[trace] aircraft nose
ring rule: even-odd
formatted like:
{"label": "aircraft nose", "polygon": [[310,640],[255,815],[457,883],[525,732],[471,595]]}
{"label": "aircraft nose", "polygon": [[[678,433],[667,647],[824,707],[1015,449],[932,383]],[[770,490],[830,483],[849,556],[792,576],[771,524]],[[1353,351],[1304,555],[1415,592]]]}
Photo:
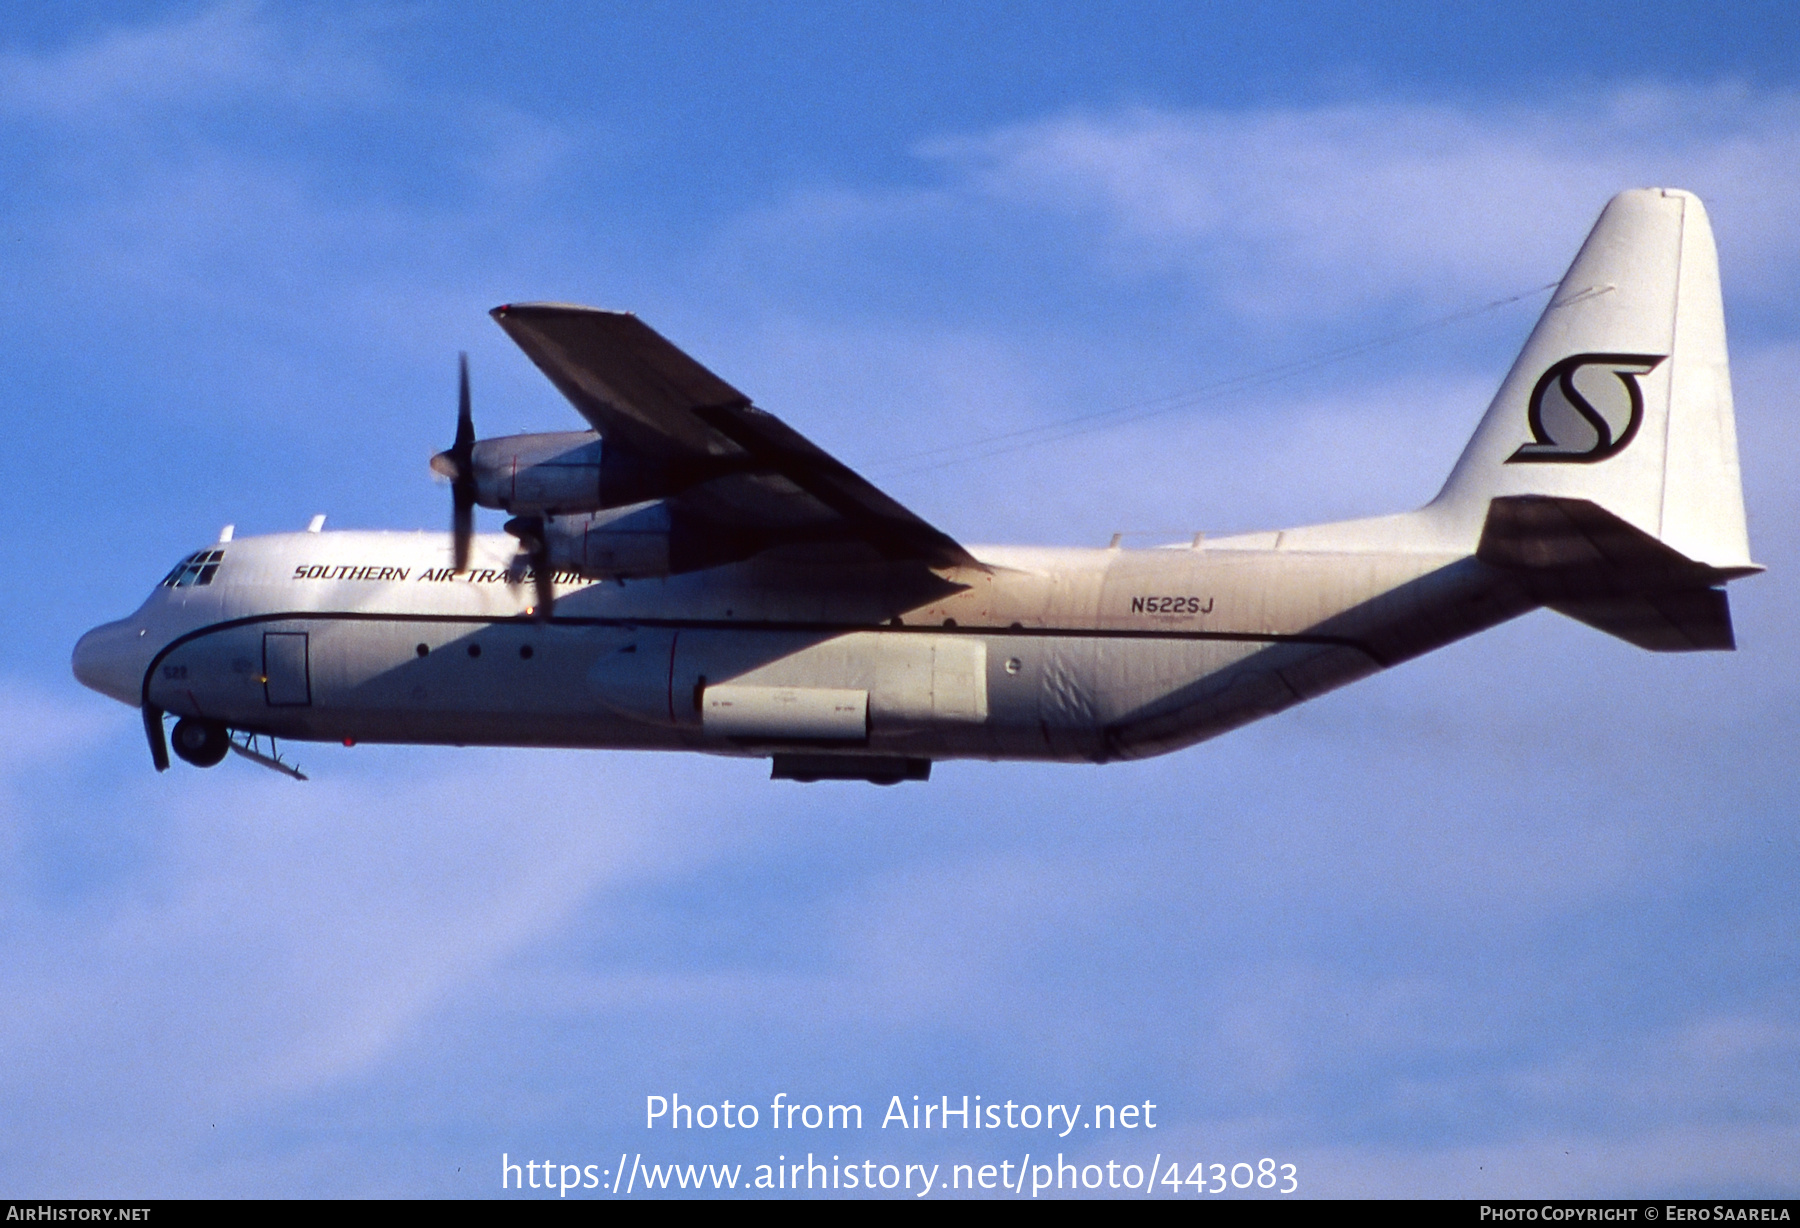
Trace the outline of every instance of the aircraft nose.
{"label": "aircraft nose", "polygon": [[74,675],[85,686],[136,708],[142,701],[143,675],[151,650],[143,630],[126,621],[107,623],[90,631],[78,641],[71,658]]}

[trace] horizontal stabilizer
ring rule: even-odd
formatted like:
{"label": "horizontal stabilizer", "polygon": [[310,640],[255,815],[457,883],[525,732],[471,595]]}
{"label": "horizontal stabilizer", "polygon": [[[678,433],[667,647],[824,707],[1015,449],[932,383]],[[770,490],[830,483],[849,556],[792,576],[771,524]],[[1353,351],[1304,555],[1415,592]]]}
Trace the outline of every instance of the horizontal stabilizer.
{"label": "horizontal stabilizer", "polygon": [[1735,649],[1735,643],[1727,595],[1722,589],[1699,588],[1642,596],[1588,598],[1550,603],[1550,608],[1639,647],[1653,651],[1674,652]]}
{"label": "horizontal stabilizer", "polygon": [[1492,499],[1476,556],[1483,562],[1519,574],[1534,597],[1559,612],[1646,649],[1657,651],[1731,650],[1735,645],[1726,594],[1715,586],[1760,568],[1717,568],[1698,563],[1588,500],[1549,496],[1511,496]]}
{"label": "horizontal stabilizer", "polygon": [[1491,499],[1476,556],[1488,564],[1542,573],[1546,579],[1559,576],[1591,591],[1597,583],[1604,589],[1617,592],[1639,592],[1654,588],[1706,587],[1762,571],[1758,566],[1717,569],[1695,561],[1588,500],[1564,497],[1529,495]]}

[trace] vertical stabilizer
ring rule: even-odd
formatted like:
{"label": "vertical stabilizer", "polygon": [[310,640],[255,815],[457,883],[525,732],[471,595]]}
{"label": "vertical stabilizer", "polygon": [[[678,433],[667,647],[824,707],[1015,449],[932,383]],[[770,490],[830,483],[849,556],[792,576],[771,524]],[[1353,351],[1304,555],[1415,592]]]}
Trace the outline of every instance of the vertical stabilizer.
{"label": "vertical stabilizer", "polygon": [[1427,511],[1447,529],[1473,542],[1480,534],[1492,499],[1510,496],[1545,496],[1589,501],[1689,559],[1722,570],[1752,568],[1746,532],[1716,253],[1707,214],[1697,196],[1678,190],[1640,189],[1622,192],[1607,205],[1442,490]]}

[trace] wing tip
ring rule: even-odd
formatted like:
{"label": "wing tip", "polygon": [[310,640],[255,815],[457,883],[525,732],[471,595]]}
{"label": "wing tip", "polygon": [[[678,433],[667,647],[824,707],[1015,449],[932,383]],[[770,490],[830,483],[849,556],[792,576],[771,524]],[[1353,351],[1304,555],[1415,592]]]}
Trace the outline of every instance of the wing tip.
{"label": "wing tip", "polygon": [[549,301],[535,302],[504,303],[491,309],[488,314],[497,321],[515,314],[533,315],[574,314],[631,318],[635,318],[635,312],[600,308],[579,304]]}

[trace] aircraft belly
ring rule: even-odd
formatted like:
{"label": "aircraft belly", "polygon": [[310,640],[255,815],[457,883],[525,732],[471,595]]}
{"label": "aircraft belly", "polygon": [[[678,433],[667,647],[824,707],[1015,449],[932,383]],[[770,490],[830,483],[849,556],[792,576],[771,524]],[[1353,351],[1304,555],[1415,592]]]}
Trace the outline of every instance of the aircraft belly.
{"label": "aircraft belly", "polygon": [[1234,652],[1218,654],[1215,666],[1183,685],[1162,691],[1149,702],[1116,714],[1108,724],[1105,741],[1111,756],[1135,758],[1164,753],[1202,741],[1279,712],[1295,704],[1377,671],[1381,667],[1365,651],[1349,646],[1291,641],[1265,641],[1232,645]]}
{"label": "aircraft belly", "polygon": [[[400,619],[314,618],[255,622],[208,631],[167,652],[151,673],[149,700],[171,714],[219,720],[234,728],[304,739],[386,742],[629,747],[680,744],[663,731],[597,701],[587,679],[596,655],[618,648],[616,637],[597,640],[593,629],[522,622],[476,623]],[[668,653],[664,648],[660,675],[666,679]]]}
{"label": "aircraft belly", "polygon": [[1056,637],[1033,641],[1021,651],[1038,658],[1034,670],[1039,681],[1035,714],[1045,750],[1055,758],[1097,758],[1100,701],[1096,664],[1098,641],[1091,637]]}
{"label": "aircraft belly", "polygon": [[392,714],[400,726],[430,724],[432,714],[448,712],[477,713],[500,719],[524,717],[580,717],[595,713],[580,684],[587,648],[580,637],[558,628],[519,621],[486,624],[350,620],[317,623],[313,652],[316,705],[329,710]]}
{"label": "aircraft belly", "polygon": [[1137,729],[1149,725],[1186,730],[1220,724],[1223,719],[1239,725],[1294,702],[1294,696],[1265,657],[1273,647],[1266,641],[1115,637],[1060,637],[1034,641],[1040,648],[1036,712],[1042,750],[1054,757],[1103,760],[1134,755]]}
{"label": "aircraft belly", "polygon": [[670,680],[676,632],[662,628],[622,627],[587,628],[585,658],[590,661],[585,678],[587,692],[600,706],[634,722],[671,729],[677,722],[672,705]]}

